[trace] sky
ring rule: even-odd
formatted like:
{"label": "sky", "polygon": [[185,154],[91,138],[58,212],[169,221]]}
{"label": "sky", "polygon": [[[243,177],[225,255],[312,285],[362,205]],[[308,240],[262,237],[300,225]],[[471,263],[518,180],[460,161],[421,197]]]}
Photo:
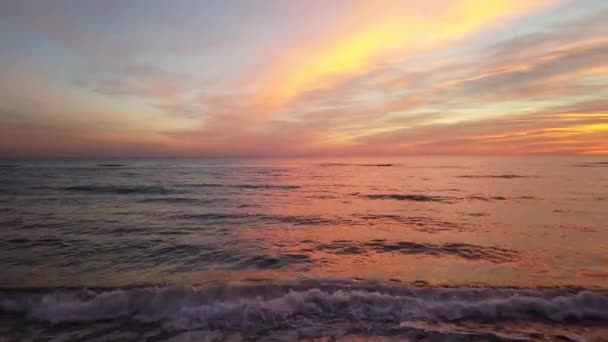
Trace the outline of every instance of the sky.
{"label": "sky", "polygon": [[305,0],[173,0],[18,0],[0,0],[0,157],[53,156],[377,156],[442,154],[489,155],[534,154],[608,154],[608,0]]}

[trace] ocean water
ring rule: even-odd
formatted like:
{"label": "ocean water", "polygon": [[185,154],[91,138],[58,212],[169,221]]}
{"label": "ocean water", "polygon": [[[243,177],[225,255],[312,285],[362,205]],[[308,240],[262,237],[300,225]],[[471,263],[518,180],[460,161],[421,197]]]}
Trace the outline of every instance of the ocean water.
{"label": "ocean water", "polygon": [[3,160],[0,167],[0,341],[52,341],[346,340],[455,340],[608,340],[608,159],[599,156],[529,157],[425,157],[365,159],[156,159]]}

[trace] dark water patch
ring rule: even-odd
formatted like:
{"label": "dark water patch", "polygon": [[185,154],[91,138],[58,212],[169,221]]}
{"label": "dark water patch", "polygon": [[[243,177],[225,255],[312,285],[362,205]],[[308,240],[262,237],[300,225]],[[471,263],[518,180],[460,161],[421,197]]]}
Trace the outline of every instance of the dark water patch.
{"label": "dark water patch", "polygon": [[173,217],[175,219],[201,220],[238,220],[243,219],[256,218],[264,215],[241,213],[202,213],[200,214],[180,214]]}
{"label": "dark water patch", "polygon": [[291,215],[293,216],[285,215],[265,215],[264,220],[275,221],[281,223],[287,223],[293,225],[331,225],[340,224],[351,225],[354,223],[350,220],[344,220],[336,218],[323,217],[319,216],[299,216]]}
{"label": "dark water patch", "polygon": [[217,203],[222,201],[224,199],[202,199],[198,198],[176,197],[162,197],[158,198],[147,198],[138,201],[141,203],[159,203],[182,204],[197,204],[201,205],[206,204],[212,204]]}
{"label": "dark water patch", "polygon": [[516,196],[512,197],[498,196],[489,196],[481,194],[474,194],[464,198],[467,199],[472,200],[476,200],[488,202],[495,201],[519,200],[534,200],[538,198],[531,196]]}
{"label": "dark water patch", "polygon": [[293,185],[287,185],[265,184],[231,184],[209,183],[196,183],[192,184],[180,184],[177,186],[184,187],[221,187],[243,189],[251,189],[262,190],[269,189],[288,190],[292,190],[301,188],[301,186]]}
{"label": "dark water patch", "polygon": [[34,230],[49,229],[49,230],[56,229],[60,229],[70,225],[64,222],[60,221],[41,220],[32,222],[30,224],[29,220],[24,220],[20,219],[15,221],[13,227],[20,230]]}
{"label": "dark water patch", "polygon": [[519,254],[512,250],[494,247],[485,247],[461,243],[449,243],[441,245],[406,242],[386,243],[372,242],[365,244],[369,247],[373,247],[377,251],[385,251],[383,252],[396,251],[406,254],[425,254],[437,256],[443,256],[448,255],[460,257],[466,259],[488,261],[495,263],[512,262],[519,260]]}
{"label": "dark water patch", "polygon": [[6,244],[21,248],[38,247],[61,247],[65,246],[65,242],[59,239],[53,238],[24,238],[20,237],[18,238],[14,238],[5,240]]}
{"label": "dark water patch", "polygon": [[317,199],[327,200],[328,199],[339,199],[339,197],[338,196],[330,195],[312,195],[308,196],[303,196],[304,198]]}
{"label": "dark water patch", "polygon": [[294,225],[345,225],[352,226],[356,224],[353,220],[337,218],[316,216],[274,216],[272,219],[276,220],[282,223],[288,223]]}
{"label": "dark water patch", "polygon": [[292,190],[301,188],[301,186],[293,185],[283,185],[263,184],[238,184],[234,185],[229,185],[229,187],[243,189],[269,189],[288,190]]}
{"label": "dark water patch", "polygon": [[146,185],[132,186],[106,185],[82,185],[80,186],[73,186],[62,188],[60,189],[64,190],[78,192],[85,192],[105,194],[162,194],[179,193],[181,192],[161,186]]}
{"label": "dark water patch", "polygon": [[583,233],[595,233],[599,231],[589,226],[573,225],[562,225],[558,228],[563,229],[571,230]]}
{"label": "dark water patch", "polygon": [[257,204],[241,204],[236,207],[238,208],[258,208],[262,206],[258,204]]}
{"label": "dark water patch", "polygon": [[380,200],[385,200],[387,199],[392,200],[405,201],[428,202],[441,202],[450,198],[442,196],[437,196],[414,194],[369,194],[363,196],[369,199]]}
{"label": "dark water patch", "polygon": [[29,239],[21,238],[15,238],[11,239],[7,239],[6,241],[7,243],[16,244],[26,244],[30,243],[30,241]]}
{"label": "dark water patch", "polygon": [[234,268],[239,269],[257,268],[258,269],[275,269],[287,267],[296,264],[307,264],[312,263],[312,259],[308,256],[303,254],[283,254],[278,256],[258,255],[246,258],[238,263]]}
{"label": "dark water patch", "polygon": [[584,163],[574,164],[571,166],[578,167],[608,167],[608,161],[603,161],[599,162],[592,162]]}
{"label": "dark water patch", "polygon": [[121,226],[123,227],[118,227],[106,229],[103,234],[107,234],[117,236],[123,236],[128,235],[126,236],[143,235],[150,235],[151,231],[148,227],[128,226]]}
{"label": "dark water patch", "polygon": [[[84,278],[92,272],[101,269],[116,273],[131,271],[139,271],[161,266],[167,274],[215,270],[234,271],[246,269],[277,269],[297,264],[307,265],[312,262],[310,257],[302,254],[289,253],[268,255],[264,253],[236,249],[229,246],[222,246],[215,243],[184,243],[179,241],[188,239],[186,236],[194,232],[185,228],[172,230],[164,229],[159,233],[155,231],[155,239],[138,239],[132,231],[118,232],[112,233],[123,235],[122,239],[109,242],[103,239],[93,240],[65,239],[35,239],[15,238],[10,241],[0,241],[0,251],[22,251],[28,249],[27,253],[10,254],[8,258],[1,253],[7,265],[31,265],[63,268],[78,269]],[[95,265],[92,271],[90,265]]]}
{"label": "dark water patch", "polygon": [[359,166],[377,167],[385,167],[400,166],[397,164],[386,163],[384,164],[359,164]]}
{"label": "dark water patch", "polygon": [[363,244],[348,240],[335,240],[330,243],[316,243],[311,250],[315,251],[319,251],[333,254],[338,255],[352,254],[361,255],[367,255],[368,252],[370,252]]}
{"label": "dark water patch", "polygon": [[583,276],[588,277],[600,279],[608,279],[608,272],[598,272],[588,271],[585,271],[578,273]]}
{"label": "dark water patch", "polygon": [[194,183],[190,184],[180,184],[176,186],[183,187],[222,187],[226,186],[224,184],[216,183]]}
{"label": "dark water patch", "polygon": [[322,164],[318,164],[318,166],[325,167],[345,166],[351,166],[355,164],[343,163],[320,163]]}
{"label": "dark water patch", "polygon": [[407,216],[384,214],[367,214],[361,215],[355,214],[354,216],[366,221],[370,221],[374,224],[396,223],[421,232],[432,233],[443,231],[455,230],[462,231],[466,230],[464,226],[451,222],[442,220],[427,216]]}
{"label": "dark water patch", "polygon": [[504,201],[508,199],[508,198],[501,196],[494,196],[476,195],[472,195],[467,197],[467,199],[473,200],[488,201],[496,200],[499,201]]}
{"label": "dark water patch", "polygon": [[155,234],[162,235],[187,235],[191,234],[191,232],[180,230],[168,230],[166,231],[161,231],[155,232]]}
{"label": "dark water patch", "polygon": [[214,221],[221,222],[229,222],[242,223],[246,222],[251,223],[270,223],[279,224],[281,223],[295,226],[302,225],[338,225],[336,224],[352,225],[356,223],[352,220],[338,218],[315,216],[291,215],[274,215],[264,214],[242,213],[204,213],[200,214],[184,214],[175,216],[176,219],[198,220],[214,222]]}
{"label": "dark water patch", "polygon": [[128,165],[124,164],[115,164],[110,163],[106,164],[96,164],[96,166],[101,167],[115,168],[118,167],[125,167]]}
{"label": "dark water patch", "polygon": [[485,178],[504,179],[508,179],[529,178],[539,178],[536,176],[523,175],[509,174],[503,174],[501,175],[466,175],[456,176],[456,178],[474,178],[472,179],[479,178]]}
{"label": "dark water patch", "polygon": [[213,251],[217,249],[212,246],[201,244],[176,244],[169,246],[162,246],[158,248],[154,248],[151,252],[150,257],[164,257],[162,258],[181,257],[194,258],[199,256],[201,252]]}
{"label": "dark water patch", "polygon": [[537,198],[530,196],[503,197],[505,196],[494,196],[476,195],[472,195],[466,198],[469,199],[473,200],[490,201],[496,201],[517,200],[532,200]]}
{"label": "dark water patch", "polygon": [[[21,211],[17,208],[9,207],[0,207],[0,213],[17,213]],[[5,202],[9,202],[8,200]],[[1,190],[0,192],[1,194]]]}
{"label": "dark water patch", "polygon": [[452,256],[470,260],[486,261],[496,263],[514,262],[520,259],[519,253],[513,250],[506,249],[495,247],[486,247],[462,243],[453,243],[439,244],[421,243],[401,241],[402,242],[391,242],[383,240],[377,240],[366,242],[360,242],[345,240],[338,240],[328,244],[317,244],[316,249],[320,251],[329,251],[334,254],[365,254],[369,252],[383,253],[388,252],[396,252],[411,255],[421,254],[441,257]]}
{"label": "dark water patch", "polygon": [[176,244],[174,245],[154,248],[143,251],[148,261],[156,263],[161,262],[171,267],[172,272],[185,272],[208,269],[210,265],[213,269],[232,270],[259,269],[257,270],[278,269],[298,264],[308,264],[313,261],[309,256],[302,254],[293,254],[289,253],[272,255],[256,253],[246,253],[236,250],[232,250],[228,248],[222,248],[216,245],[196,244]]}
{"label": "dark water patch", "polygon": [[467,213],[466,215],[474,217],[482,217],[489,216],[489,214],[485,213]]}
{"label": "dark water patch", "polygon": [[383,214],[361,214],[363,215],[358,214],[354,214],[354,216],[365,220],[392,220],[401,222],[403,219],[403,217],[399,215]]}
{"label": "dark water patch", "polygon": [[399,164],[385,163],[371,164],[367,164],[347,163],[321,163],[323,164],[319,164],[319,166],[326,167],[350,166],[369,167],[389,167],[400,166]]}
{"label": "dark water patch", "polygon": [[350,184],[332,183],[329,183],[325,184],[315,184],[315,186],[317,186],[321,188],[344,188],[351,187],[354,185]]}

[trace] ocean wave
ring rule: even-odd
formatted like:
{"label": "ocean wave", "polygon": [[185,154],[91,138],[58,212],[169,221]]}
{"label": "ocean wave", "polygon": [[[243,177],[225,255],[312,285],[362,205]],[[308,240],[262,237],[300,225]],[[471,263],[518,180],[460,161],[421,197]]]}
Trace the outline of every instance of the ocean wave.
{"label": "ocean wave", "polygon": [[450,243],[442,244],[420,243],[405,241],[401,241],[393,242],[381,239],[364,242],[360,242],[348,240],[336,240],[330,243],[321,244],[317,244],[315,248],[316,250],[329,252],[335,254],[360,254],[364,255],[370,252],[382,253],[393,252],[412,255],[421,254],[435,256],[452,256],[470,260],[475,260],[486,261],[494,263],[517,262],[521,257],[517,251],[496,247],[490,247],[461,243]]}
{"label": "ocean wave", "polygon": [[122,186],[119,185],[83,185],[79,186],[72,186],[61,188],[65,190],[77,192],[86,192],[106,194],[161,194],[180,193],[180,191],[161,186],[151,185]]}
{"label": "ocean wave", "polygon": [[301,188],[301,186],[295,185],[266,184],[232,184],[210,183],[195,183],[193,184],[179,184],[178,187],[220,187],[227,188],[248,189],[252,189],[263,190],[267,189],[288,190],[292,190]]}
{"label": "ocean wave", "polygon": [[489,202],[489,201],[493,201],[498,200],[496,201],[516,200],[533,200],[538,198],[531,196],[518,196],[514,197],[494,196],[489,196],[481,194],[475,194],[467,197],[466,198],[466,199],[473,200],[477,200]]}
{"label": "ocean wave", "polygon": [[356,223],[355,221],[344,218],[338,218],[315,216],[293,215],[277,215],[248,213],[202,213],[200,214],[181,214],[173,217],[177,219],[213,221],[246,221],[272,223],[282,223],[294,225],[328,225],[345,224],[352,225]]}
{"label": "ocean wave", "polygon": [[608,167],[608,161],[602,161],[598,162],[592,162],[576,164],[572,165],[572,166],[577,167]]}
{"label": "ocean wave", "polygon": [[224,185],[225,184],[215,183],[196,183],[192,184],[180,184],[177,186],[184,187],[223,187]]}
{"label": "ocean wave", "polygon": [[435,232],[452,230],[463,231],[467,229],[463,225],[448,221],[438,219],[428,216],[405,216],[390,214],[375,214],[370,213],[366,214],[356,214],[355,217],[368,221],[372,224],[382,223],[383,224],[389,223],[390,224],[401,224],[418,231],[430,233],[435,233]]}
{"label": "ocean wave", "polygon": [[493,323],[525,320],[532,321],[562,323],[591,322],[608,322],[608,292],[598,290],[568,289],[534,289],[462,288],[394,286],[349,282],[322,283],[303,280],[299,283],[273,284],[225,284],[200,287],[168,287],[89,290],[63,290],[27,292],[7,291],[0,292],[0,311],[4,314],[19,314],[31,320],[55,323],[68,322],[91,322],[105,320],[123,320],[151,323],[161,323],[164,328],[177,330],[212,329],[256,330],[311,326],[324,322],[344,321],[359,325],[368,322],[397,323],[410,321],[459,322],[465,321]]}
{"label": "ocean wave", "polygon": [[117,167],[124,167],[128,165],[124,164],[113,164],[109,163],[107,164],[96,164],[96,166],[101,167],[106,167],[110,168]]}
{"label": "ocean wave", "polygon": [[363,196],[369,199],[389,199],[403,201],[429,202],[438,202],[443,201],[450,198],[448,197],[440,196],[436,196],[416,194],[371,194]]}
{"label": "ocean wave", "polygon": [[197,198],[177,197],[161,197],[159,198],[149,198],[143,199],[138,202],[143,203],[161,203],[182,204],[213,204],[222,201],[222,199],[201,199]]}
{"label": "ocean wave", "polygon": [[360,196],[374,200],[392,200],[403,201],[426,202],[440,202],[451,203],[455,200],[476,200],[488,202],[493,201],[520,200],[532,200],[537,198],[530,196],[507,197],[503,196],[491,196],[483,194],[474,194],[464,197],[429,195],[417,194],[372,194],[362,195],[359,193],[352,193],[353,196]]}
{"label": "ocean wave", "polygon": [[371,164],[366,164],[346,163],[322,163],[324,164],[319,164],[319,166],[327,167],[338,166],[352,166],[371,167],[388,167],[401,166],[398,164],[387,163]]}
{"label": "ocean wave", "polygon": [[264,184],[237,184],[233,185],[229,185],[229,187],[243,189],[268,189],[289,190],[297,189],[301,188],[301,186],[295,185],[284,185]]}
{"label": "ocean wave", "polygon": [[456,178],[480,178],[507,179],[529,178],[537,178],[537,176],[522,175],[510,174],[502,174],[500,175],[466,175],[456,176]]}
{"label": "ocean wave", "polygon": [[[174,242],[158,243],[159,240],[139,240],[136,235],[150,235],[149,229],[129,227],[116,227],[99,234],[114,236],[127,236],[134,237],[119,244],[111,244],[100,239],[96,241],[62,238],[31,238],[16,236],[0,241],[0,251],[7,252],[20,251],[39,248],[45,250],[45,255],[22,256],[4,259],[7,266],[22,265],[48,265],[50,260],[56,260],[56,255],[62,257],[52,265],[59,263],[76,268],[87,266],[93,261],[98,268],[107,272],[122,271],[129,269],[148,269],[152,265],[162,265],[167,272],[183,272],[221,270],[273,270],[294,267],[299,270],[316,262],[312,255],[297,252],[263,251],[250,248],[241,248],[210,243],[191,243],[192,238],[181,239]],[[198,231],[190,229],[164,229],[154,231],[154,236],[163,238],[167,241],[166,236],[196,236]]]}

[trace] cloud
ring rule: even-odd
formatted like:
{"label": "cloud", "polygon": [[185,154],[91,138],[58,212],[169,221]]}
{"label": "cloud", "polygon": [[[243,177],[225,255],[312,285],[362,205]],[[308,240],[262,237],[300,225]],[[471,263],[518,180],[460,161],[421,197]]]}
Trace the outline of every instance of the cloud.
{"label": "cloud", "polygon": [[[393,3],[383,3],[384,6],[366,6],[352,9],[353,13],[373,19],[364,23],[358,22],[357,28],[352,28],[344,35],[337,34],[333,40],[319,44],[300,46],[293,53],[288,51],[281,62],[271,72],[267,82],[269,86],[261,92],[258,100],[272,108],[281,107],[310,90],[332,88],[343,79],[367,73],[374,69],[378,62],[406,54],[411,55],[447,44],[467,36],[480,29],[495,22],[546,6],[553,2],[549,1],[528,2],[524,1],[493,1],[463,0],[448,3],[441,2],[441,11],[434,15],[424,16],[412,12],[406,7],[402,8]],[[347,31],[342,28],[338,32]],[[348,26],[348,20],[344,25]]]}
{"label": "cloud", "polygon": [[392,150],[401,153],[449,153],[493,154],[498,152],[515,154],[528,153],[583,153],[608,148],[608,107],[601,113],[589,114],[584,111],[591,106],[595,106],[597,102],[583,102],[563,107],[550,108],[531,114],[507,116],[498,118],[448,124],[427,125],[413,129],[402,129],[361,137],[357,142],[366,148],[393,146]]}
{"label": "cloud", "polygon": [[[588,24],[587,20],[597,20],[593,17],[579,19],[572,23],[579,31],[564,25],[556,25],[556,32],[542,34],[543,47],[522,43],[540,38],[535,33],[497,43],[472,62],[466,58],[441,60],[419,67],[403,62],[383,63],[364,73],[334,82],[332,87],[311,89],[302,92],[275,121],[282,124],[244,120],[248,110],[256,111],[255,104],[235,105],[238,100],[226,99],[206,102],[223,113],[212,125],[202,126],[186,137],[180,136],[185,141],[196,141],[203,153],[230,153],[245,154],[248,148],[255,154],[407,154],[434,153],[588,153],[604,151],[607,139],[605,123],[608,104],[602,97],[606,86],[585,83],[585,79],[601,74],[608,56],[608,41],[580,31],[589,28],[596,30],[599,24]],[[525,111],[509,110],[511,103],[528,105]],[[483,112],[475,116],[463,115],[468,111]],[[566,104],[558,105],[562,99],[569,99]],[[511,51],[506,56],[497,51]],[[246,142],[241,146],[234,141]],[[243,148],[251,143],[254,147]],[[492,113],[496,107],[500,112]],[[548,104],[540,101],[549,99]]]}
{"label": "cloud", "polygon": [[78,86],[89,88],[96,92],[106,95],[113,96],[127,96],[164,101],[171,101],[176,100],[192,89],[193,79],[185,74],[169,72],[159,67],[148,64],[116,64],[110,65],[99,65],[94,68],[85,76],[81,76],[75,83]]}
{"label": "cloud", "polygon": [[591,90],[584,86],[575,83],[576,80],[589,76],[608,73],[608,66],[605,62],[608,58],[608,39],[595,42],[584,43],[564,48],[560,48],[544,53],[529,57],[524,61],[518,61],[510,63],[504,63],[497,67],[498,71],[492,72],[481,71],[478,76],[474,76],[464,80],[454,80],[449,82],[448,88],[464,98],[475,96],[479,98],[488,98],[495,101],[502,100],[522,99],[531,97],[552,96],[568,93],[573,94]]}
{"label": "cloud", "polygon": [[[13,151],[59,153],[82,154],[107,151],[119,153],[206,155],[325,155],[453,153],[596,153],[606,150],[606,135],[608,35],[607,10],[594,13],[592,6],[562,22],[556,19],[575,4],[563,1],[564,7],[553,7],[558,1],[527,1],[435,0],[424,2],[353,2],[330,6],[332,13],[325,13],[326,6],[315,2],[314,13],[276,19],[272,24],[258,11],[264,27],[256,26],[246,17],[240,17],[218,31],[222,48],[208,43],[212,32],[209,22],[194,23],[199,14],[185,17],[182,25],[175,19],[187,9],[168,8],[166,16],[159,8],[112,2],[108,9],[99,8],[101,19],[116,18],[116,28],[100,22],[92,5],[37,7],[27,1],[16,13],[10,24],[47,40],[40,58],[58,67],[41,66],[36,57],[20,63],[0,63],[11,81],[0,81],[3,133],[4,153]],[[144,17],[158,19],[148,24],[132,16],[141,10]],[[234,6],[212,5],[228,17]],[[44,132],[53,145],[44,147]],[[62,60],[66,51],[77,59]],[[266,5],[279,13],[292,13]],[[31,35],[19,35],[19,39],[30,39]],[[197,31],[203,36],[198,47]],[[305,34],[307,26],[316,34]]]}

